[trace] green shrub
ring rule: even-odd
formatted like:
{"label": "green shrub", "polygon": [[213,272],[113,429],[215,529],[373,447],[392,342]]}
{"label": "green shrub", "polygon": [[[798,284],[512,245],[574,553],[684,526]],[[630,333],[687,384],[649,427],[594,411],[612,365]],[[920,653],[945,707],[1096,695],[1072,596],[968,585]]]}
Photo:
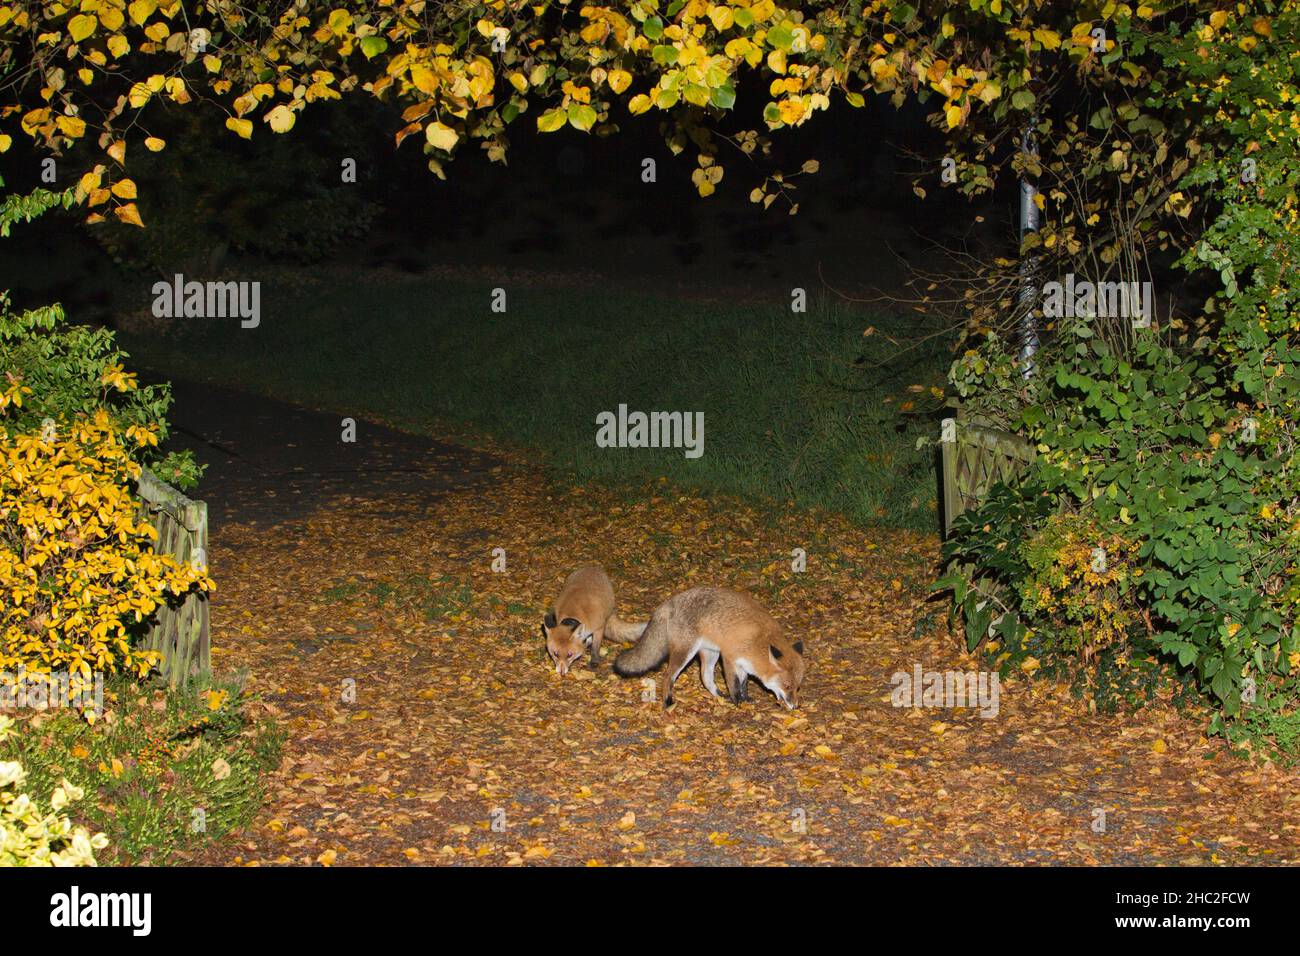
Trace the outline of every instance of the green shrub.
{"label": "green shrub", "polygon": [[1131,358],[1120,358],[1082,321],[1060,332],[1051,360],[1043,362],[1016,425],[1037,444],[1039,453],[1022,484],[998,489],[981,507],[959,518],[944,555],[977,571],[958,571],[941,583],[952,588],[972,646],[996,636],[1010,660],[1023,661],[1031,635],[1040,653],[1066,655],[1083,667],[1099,648],[1112,646],[1132,659],[1153,650],[1174,673],[1185,668],[1225,717],[1239,715],[1245,678],[1261,683],[1285,678],[1299,662],[1300,634],[1295,625],[1294,571],[1300,558],[1293,533],[1274,519],[1280,464],[1267,442],[1246,440],[1237,393],[1220,367],[1179,353],[1150,334],[1138,339]]}
{"label": "green shrub", "polygon": [[[7,293],[0,292],[0,365],[9,386],[20,385],[24,391],[20,403],[9,408],[5,422],[14,434],[37,434],[90,418],[100,407],[106,410],[121,433],[135,427],[154,431],[160,443],[169,435],[166,416],[171,400],[169,384],[138,387],[134,375],[123,370],[128,357],[117,345],[112,330],[69,324],[59,304],[14,313]],[[155,445],[133,446],[133,453],[161,477],[181,489],[195,486],[202,471],[189,452],[160,454]]]}

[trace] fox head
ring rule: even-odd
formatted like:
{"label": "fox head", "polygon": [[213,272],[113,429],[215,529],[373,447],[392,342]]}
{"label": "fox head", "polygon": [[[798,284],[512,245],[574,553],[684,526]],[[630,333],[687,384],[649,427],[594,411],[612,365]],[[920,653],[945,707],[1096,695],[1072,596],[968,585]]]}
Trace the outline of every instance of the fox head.
{"label": "fox head", "polygon": [[768,651],[770,663],[772,667],[772,676],[763,679],[764,685],[775,694],[779,701],[789,709],[796,709],[798,702],[798,692],[804,676],[805,665],[803,653],[804,649],[802,639],[782,647],[775,643],[769,643]]}
{"label": "fox head", "polygon": [[583,639],[581,622],[574,618],[568,618],[558,621],[554,612],[548,612],[542,626],[548,654],[555,664],[557,673],[562,676],[567,674],[572,665],[587,650],[587,642]]}

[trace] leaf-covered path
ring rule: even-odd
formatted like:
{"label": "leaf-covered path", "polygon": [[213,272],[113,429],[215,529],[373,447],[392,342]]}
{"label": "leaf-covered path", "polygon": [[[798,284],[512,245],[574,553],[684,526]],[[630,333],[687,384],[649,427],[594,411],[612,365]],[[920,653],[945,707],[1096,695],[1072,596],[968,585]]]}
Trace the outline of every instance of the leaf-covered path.
{"label": "leaf-covered path", "polygon": [[[338,418],[258,401],[270,414],[255,440],[238,401],[225,401],[225,457],[245,462],[214,473],[203,494],[215,503],[246,480],[247,501],[224,508],[211,533],[211,563],[221,588],[213,603],[214,667],[243,670],[288,731],[283,765],[268,781],[268,802],[252,829],[211,847],[195,862],[224,864],[815,863],[835,864],[1296,862],[1300,855],[1300,793],[1295,775],[1244,763],[1202,736],[1199,723],[1158,705],[1129,716],[1094,716],[1062,689],[1024,680],[1004,682],[997,716],[986,720],[973,710],[892,707],[890,676],[900,670],[975,670],[924,598],[937,540],[901,531],[864,532],[832,516],[768,512],[655,484],[623,497],[552,485],[528,466],[363,425],[358,446],[338,445]],[[583,562],[602,562],[615,582],[620,614],[640,620],[673,591],[704,583],[748,589],[806,641],[810,661],[798,711],[787,712],[759,688],[741,708],[708,697],[694,664],[682,676],[673,713],[642,699],[643,685],[581,667],[562,680],[546,660],[538,622],[566,573]],[[807,551],[807,571],[790,569],[794,548]],[[497,548],[504,549],[505,572],[492,570]]]}

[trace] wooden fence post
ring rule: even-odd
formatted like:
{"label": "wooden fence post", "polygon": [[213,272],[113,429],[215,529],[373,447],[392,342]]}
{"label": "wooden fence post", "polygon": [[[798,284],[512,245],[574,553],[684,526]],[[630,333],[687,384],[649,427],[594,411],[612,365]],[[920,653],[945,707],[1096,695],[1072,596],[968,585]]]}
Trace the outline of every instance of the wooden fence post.
{"label": "wooden fence post", "polygon": [[[205,593],[190,592],[177,607],[164,603],[158,609],[143,647],[161,652],[160,672],[173,687],[194,677],[210,675],[210,645],[208,597]],[[139,477],[140,517],[154,526],[158,533],[154,548],[156,552],[170,555],[180,564],[194,563],[207,568],[208,531],[206,502],[192,500],[145,469]]]}
{"label": "wooden fence post", "polygon": [[941,441],[941,461],[942,499],[944,510],[944,534],[946,538],[956,517],[964,511],[977,506],[999,482],[1009,482],[1020,474],[1035,457],[1035,449],[1028,440],[1018,435],[980,423],[949,419],[944,422],[945,440]]}

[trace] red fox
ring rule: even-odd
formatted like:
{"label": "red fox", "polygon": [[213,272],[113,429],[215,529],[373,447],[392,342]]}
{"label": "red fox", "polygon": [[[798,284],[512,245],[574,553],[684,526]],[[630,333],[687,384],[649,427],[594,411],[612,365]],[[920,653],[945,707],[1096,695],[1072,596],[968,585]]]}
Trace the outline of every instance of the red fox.
{"label": "red fox", "polygon": [[566,675],[573,664],[585,651],[590,650],[590,665],[594,668],[599,665],[601,643],[604,637],[626,644],[634,643],[641,635],[647,622],[635,624],[621,620],[614,612],[615,597],[612,584],[602,567],[588,566],[574,571],[566,579],[560,594],[545,617],[542,627],[549,656],[555,662],[557,674]]}
{"label": "red fox", "polygon": [[795,709],[805,667],[802,640],[789,642],[778,623],[752,598],[739,592],[709,587],[691,589],[671,597],[654,612],[637,645],[619,654],[614,663],[614,671],[621,676],[638,676],[667,661],[663,674],[661,695],[665,710],[673,704],[672,690],[676,679],[693,658],[699,655],[704,686],[715,697],[719,696],[713,674],[720,655],[729,696],[736,705],[748,698],[747,683],[751,676],[757,679],[789,709]]}

